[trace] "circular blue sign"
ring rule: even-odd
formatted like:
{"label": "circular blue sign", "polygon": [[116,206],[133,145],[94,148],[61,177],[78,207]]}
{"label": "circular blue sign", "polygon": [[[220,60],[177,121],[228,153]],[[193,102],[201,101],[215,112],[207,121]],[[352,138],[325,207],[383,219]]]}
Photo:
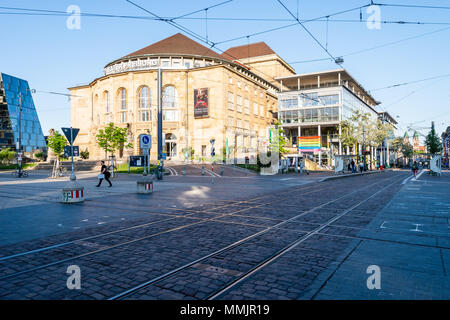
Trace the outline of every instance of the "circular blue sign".
{"label": "circular blue sign", "polygon": [[147,136],[143,136],[142,139],[143,144],[148,144],[149,142],[149,137]]}

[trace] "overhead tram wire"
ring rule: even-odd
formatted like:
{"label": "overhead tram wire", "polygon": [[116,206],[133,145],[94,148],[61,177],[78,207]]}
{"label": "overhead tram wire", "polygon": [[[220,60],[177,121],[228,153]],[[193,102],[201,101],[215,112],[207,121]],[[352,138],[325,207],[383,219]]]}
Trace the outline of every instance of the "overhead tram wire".
{"label": "overhead tram wire", "polygon": [[445,74],[443,75],[435,76],[418,80],[409,81],[409,82],[400,83],[384,87],[368,90],[369,92],[382,90],[387,89],[395,88],[398,87],[412,84],[427,81],[441,78],[450,77],[450,74]]}
{"label": "overhead tram wire", "polygon": [[277,0],[280,4],[290,15],[296,19],[298,23],[314,40],[335,62],[337,64],[342,67],[343,67],[341,63],[337,61],[337,58],[333,56],[311,32],[303,25],[303,23],[298,20],[295,16],[284,4],[281,0]]}
{"label": "overhead tram wire", "polygon": [[[425,36],[440,32],[445,31],[450,29],[450,27],[444,27],[446,28],[442,28],[429,32],[423,33],[413,36],[386,43],[372,47],[355,51],[342,55],[340,56],[345,57],[346,57],[354,55],[361,53],[366,52],[396,44],[407,41],[419,38]],[[330,58],[319,58],[315,59],[305,60],[299,61],[289,62],[289,64],[293,64],[306,63],[320,61],[330,60]]]}
{"label": "overhead tram wire", "polygon": [[450,7],[448,6],[440,6],[422,5],[418,5],[404,4],[400,4],[380,3],[373,3],[373,5],[391,7],[409,8],[424,9],[433,9],[446,10],[450,10]]}
{"label": "overhead tram wire", "polygon": [[233,1],[234,0],[227,0],[214,5],[212,5],[208,7],[202,9],[196,10],[192,12],[184,14],[180,16],[170,19],[172,21],[186,17],[193,14],[201,12],[205,10],[209,10],[209,9],[223,5]]}

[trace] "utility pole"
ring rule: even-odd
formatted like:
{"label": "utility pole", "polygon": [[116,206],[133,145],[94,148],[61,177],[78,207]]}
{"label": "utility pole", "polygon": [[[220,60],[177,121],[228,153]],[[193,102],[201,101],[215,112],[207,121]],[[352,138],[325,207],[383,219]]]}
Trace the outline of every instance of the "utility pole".
{"label": "utility pole", "polygon": [[366,171],[366,156],[365,151],[366,153],[365,137],[366,129],[365,131],[365,126],[363,126],[363,153],[362,151],[363,155],[363,171]]}
{"label": "utility pole", "polygon": [[157,76],[158,82],[157,86],[158,88],[158,114],[157,118],[158,144],[158,159],[159,163],[158,170],[158,174],[157,176],[158,180],[162,180],[163,166],[162,154],[163,148],[162,125],[163,124],[162,117],[162,106],[163,102],[162,85],[162,70],[160,67],[158,70],[158,78]]}
{"label": "utility pole", "polygon": [[18,157],[18,167],[19,165],[18,172],[18,176],[19,178],[22,177],[22,147],[21,143],[22,135],[21,118],[22,108],[22,94],[23,93],[19,92],[19,117],[18,121],[19,127],[19,132],[18,147],[17,145],[18,153],[17,151]]}

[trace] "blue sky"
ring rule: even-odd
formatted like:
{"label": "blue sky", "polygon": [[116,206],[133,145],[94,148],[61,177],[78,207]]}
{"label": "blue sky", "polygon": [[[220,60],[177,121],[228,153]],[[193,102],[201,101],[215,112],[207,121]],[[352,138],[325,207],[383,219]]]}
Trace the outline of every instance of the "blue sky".
{"label": "blue sky", "polygon": [[[178,30],[164,22],[140,19],[81,17],[81,30],[69,30],[66,26],[67,16],[4,15],[0,13],[1,46],[0,55],[0,71],[28,80],[31,87],[41,91],[50,91],[68,93],[67,87],[88,83],[103,74],[103,67],[109,62],[178,32]],[[328,51],[335,56],[344,56],[344,67],[368,90],[450,73],[450,10],[422,9],[381,6],[381,21],[417,21],[449,24],[382,24],[379,30],[367,28],[365,22],[328,22]],[[418,122],[415,126],[426,127],[434,119],[439,135],[450,123],[450,76],[371,93],[394,116],[399,116],[401,134],[409,123]],[[249,37],[250,42],[264,41],[286,61],[291,62],[324,58],[328,56],[320,47],[298,24],[281,30]],[[145,17],[149,15],[123,0],[102,0],[92,1],[78,0],[0,1],[0,6],[65,11],[71,5],[78,5],[83,13],[93,13],[140,16]],[[275,0],[234,0],[223,5],[208,10],[208,18],[255,18],[290,19],[289,13]],[[70,105],[67,97],[38,92],[33,96],[45,134],[51,128],[59,129],[70,124]],[[228,21],[208,20],[208,38],[215,43],[292,23],[288,21]],[[334,0],[284,0],[285,5],[295,14],[299,2],[299,19],[314,18],[365,5],[371,1],[357,0],[338,1]],[[174,17],[219,3],[225,0],[165,1],[134,0],[140,5],[161,16]],[[197,19],[181,19],[177,22],[206,37],[205,10],[188,17]],[[338,68],[331,60],[314,62],[293,64],[298,74]],[[326,21],[317,21],[304,24],[325,47],[327,41]],[[379,0],[383,3],[450,6],[450,0],[407,1],[403,0]],[[329,18],[344,20],[360,20],[360,14],[359,10]],[[346,54],[404,39],[414,37],[414,39],[353,55]],[[222,51],[233,46],[248,44],[246,38],[217,45]],[[370,16],[362,9],[363,21]],[[0,12],[18,12],[0,8]]]}

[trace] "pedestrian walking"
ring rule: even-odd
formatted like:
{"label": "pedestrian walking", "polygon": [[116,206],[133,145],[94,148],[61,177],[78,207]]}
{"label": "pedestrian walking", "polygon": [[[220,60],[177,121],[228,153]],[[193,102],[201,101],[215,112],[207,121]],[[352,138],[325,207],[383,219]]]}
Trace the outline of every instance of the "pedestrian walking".
{"label": "pedestrian walking", "polygon": [[351,163],[349,160],[348,163],[347,167],[349,172],[351,171]]}
{"label": "pedestrian walking", "polygon": [[360,173],[362,173],[364,169],[364,165],[361,161],[360,165],[359,163]]}
{"label": "pedestrian walking", "polygon": [[418,169],[418,166],[417,161],[414,161],[413,166],[412,164],[412,169],[414,176],[415,177],[416,177]]}
{"label": "pedestrian walking", "polygon": [[351,161],[351,165],[352,173],[355,173],[355,163],[353,158]]}
{"label": "pedestrian walking", "polygon": [[110,180],[109,179],[111,175],[109,171],[108,171],[104,161],[101,161],[101,173],[98,175],[99,181],[98,185],[95,187],[100,187],[103,180],[104,178],[109,184],[108,188],[109,187],[112,187],[112,184]]}

